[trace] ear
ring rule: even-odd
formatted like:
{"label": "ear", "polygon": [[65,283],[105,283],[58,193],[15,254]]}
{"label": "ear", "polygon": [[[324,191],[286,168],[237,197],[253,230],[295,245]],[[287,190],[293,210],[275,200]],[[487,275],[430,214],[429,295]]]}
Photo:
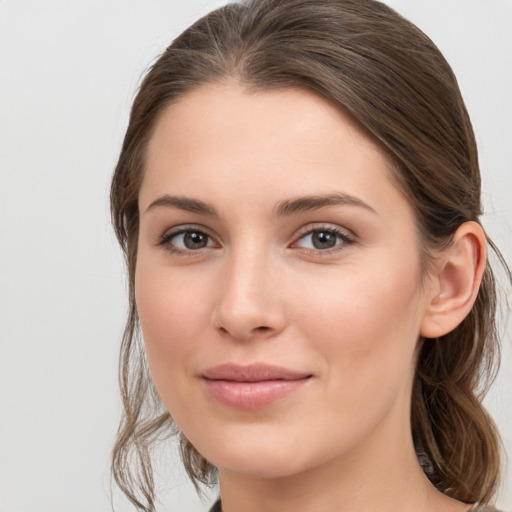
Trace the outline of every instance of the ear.
{"label": "ear", "polygon": [[451,246],[440,254],[429,290],[428,301],[420,332],[423,337],[434,338],[442,336],[450,332],[458,326],[469,313],[476,299],[487,261],[487,245],[485,232],[477,222],[465,222],[455,232]]}

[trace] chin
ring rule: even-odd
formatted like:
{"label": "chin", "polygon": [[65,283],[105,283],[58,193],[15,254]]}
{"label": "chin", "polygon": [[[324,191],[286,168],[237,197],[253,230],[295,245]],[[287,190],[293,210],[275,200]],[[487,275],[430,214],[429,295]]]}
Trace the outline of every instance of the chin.
{"label": "chin", "polygon": [[243,478],[260,479],[280,479],[292,476],[301,473],[307,469],[307,465],[303,466],[290,454],[279,456],[261,451],[257,454],[248,453],[244,456],[237,453],[231,457],[228,453],[219,458],[219,462],[216,466],[222,474],[223,470],[228,473],[235,474]]}
{"label": "chin", "polygon": [[195,447],[207,460],[221,471],[237,474],[241,476],[257,478],[279,478],[288,476],[302,471],[307,464],[307,453],[302,453],[300,446],[304,446],[304,442],[299,443],[293,433],[282,435],[278,428],[273,430],[261,425],[245,425],[238,428],[224,428],[217,432],[211,428],[207,439],[203,432],[196,437],[191,433],[189,440]]}
{"label": "chin", "polygon": [[243,478],[266,479],[281,479],[306,473],[310,470],[323,465],[328,465],[336,459],[343,459],[343,453],[349,452],[358,441],[358,436],[356,432],[345,432],[344,443],[337,442],[336,447],[328,440],[328,436],[320,435],[312,429],[306,429],[302,432],[294,432],[290,425],[286,428],[272,427],[261,425],[243,425],[235,429],[231,428],[223,429],[217,433],[210,431],[209,439],[205,442],[204,432],[198,439],[199,443],[195,445],[199,452],[219,470],[219,474],[226,473],[235,474]]}

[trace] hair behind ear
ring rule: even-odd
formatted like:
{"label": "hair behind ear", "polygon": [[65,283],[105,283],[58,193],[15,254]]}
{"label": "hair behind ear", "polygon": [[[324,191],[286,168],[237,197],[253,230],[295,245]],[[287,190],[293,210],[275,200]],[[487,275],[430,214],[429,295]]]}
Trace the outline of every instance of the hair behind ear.
{"label": "hair behind ear", "polygon": [[488,264],[483,274],[482,282],[471,311],[454,330],[436,339],[424,339],[413,389],[412,414],[412,424],[413,436],[417,444],[420,461],[427,475],[434,485],[448,495],[468,503],[489,501],[495,493],[499,484],[501,443],[495,424],[480,402],[494,379],[499,359],[499,347],[496,322],[494,314],[496,307],[496,288],[493,272]]}

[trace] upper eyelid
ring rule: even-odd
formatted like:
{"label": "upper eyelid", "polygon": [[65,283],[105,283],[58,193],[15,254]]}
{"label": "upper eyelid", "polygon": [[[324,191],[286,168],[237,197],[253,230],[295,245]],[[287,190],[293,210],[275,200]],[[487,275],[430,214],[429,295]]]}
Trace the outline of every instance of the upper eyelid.
{"label": "upper eyelid", "polygon": [[353,231],[349,229],[333,223],[326,222],[324,223],[321,222],[317,223],[309,223],[299,229],[296,233],[295,237],[299,238],[312,232],[323,230],[327,231],[331,231],[343,234],[351,238],[357,238]]}
{"label": "upper eyelid", "polygon": [[[340,231],[348,235],[355,236],[352,231],[339,225],[326,222],[312,222],[314,223],[309,223],[296,230],[295,236],[307,234],[313,231],[317,231],[323,229],[325,230]],[[181,224],[167,229],[162,236],[166,236],[168,234],[178,234],[189,231],[194,231],[194,230],[202,232],[214,238],[219,235],[212,235],[209,228],[200,224]]]}
{"label": "upper eyelid", "polygon": [[167,229],[162,233],[162,238],[169,236],[177,235],[186,232],[191,231],[195,231],[203,233],[213,238],[215,238],[211,233],[210,229],[202,225],[198,224],[184,224],[178,225]]}

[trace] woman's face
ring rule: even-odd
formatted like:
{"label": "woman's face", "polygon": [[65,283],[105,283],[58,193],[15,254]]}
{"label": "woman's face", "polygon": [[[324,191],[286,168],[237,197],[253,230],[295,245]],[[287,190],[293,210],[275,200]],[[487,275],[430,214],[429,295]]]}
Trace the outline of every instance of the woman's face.
{"label": "woman's face", "polygon": [[181,431],[202,454],[222,471],[255,476],[287,476],[324,464],[341,463],[400,446],[410,437],[409,417],[411,388],[423,318],[429,299],[429,285],[422,286],[414,216],[409,202],[391,182],[389,165],[382,151],[346,117],[325,100],[300,90],[249,92],[237,84],[206,86],[195,90],[164,111],[149,142],[145,172],[139,199],[140,229],[136,273],[136,300],[151,372],[159,394]]}

